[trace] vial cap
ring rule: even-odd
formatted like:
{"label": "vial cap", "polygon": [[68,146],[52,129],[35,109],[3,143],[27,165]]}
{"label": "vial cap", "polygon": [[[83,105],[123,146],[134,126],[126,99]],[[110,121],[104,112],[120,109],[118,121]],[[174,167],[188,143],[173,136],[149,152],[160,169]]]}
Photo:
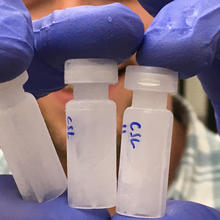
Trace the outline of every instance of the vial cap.
{"label": "vial cap", "polygon": [[125,84],[125,88],[129,89],[130,90],[142,90],[158,92],[171,93],[175,94],[177,92],[178,84],[178,73],[168,69],[158,67],[138,66],[130,66],[126,68]]}
{"label": "vial cap", "polygon": [[23,86],[23,85],[28,79],[28,75],[26,71],[24,72],[15,78],[9,81],[2,83],[0,83],[0,90],[3,90],[11,87],[22,86]]}
{"label": "vial cap", "polygon": [[118,71],[117,64],[115,61],[107,59],[70,59],[65,62],[65,83],[67,84],[82,83],[103,83],[114,84],[118,82]]}

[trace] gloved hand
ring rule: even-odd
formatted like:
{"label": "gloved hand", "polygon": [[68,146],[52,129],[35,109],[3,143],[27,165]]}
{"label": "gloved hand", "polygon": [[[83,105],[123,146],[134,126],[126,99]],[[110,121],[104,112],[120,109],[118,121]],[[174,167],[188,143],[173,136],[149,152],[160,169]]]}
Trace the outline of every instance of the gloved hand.
{"label": "gloved hand", "polygon": [[144,25],[138,16],[128,8],[118,3],[100,6],[82,6],[70,8],[63,10],[56,11],[48,16],[33,22],[34,35],[35,39],[35,55],[32,63],[28,71],[30,79],[26,84],[24,88],[38,98],[44,96],[53,91],[55,91],[64,87],[64,64],[65,60],[73,58],[108,58],[116,60],[119,63],[136,52],[137,48],[143,40],[144,32]]}
{"label": "gloved hand", "polygon": [[[202,220],[219,220],[220,218],[220,211],[218,211],[212,208],[195,203],[186,201],[167,201],[167,207],[166,214],[164,217],[160,218],[156,218],[152,219],[153,218],[148,218],[148,220],[197,220],[195,219]],[[128,217],[116,214],[112,219],[113,220],[145,220],[147,219],[140,218],[136,218]]]}
{"label": "gloved hand", "polygon": [[196,74],[198,75],[203,87],[212,103],[214,107],[216,116],[218,129],[220,134],[220,50],[220,27],[219,23],[220,19],[220,0],[164,0],[139,0],[143,7],[151,13],[151,14],[156,16],[152,24],[146,32],[144,42],[137,55],[138,64],[145,65],[156,66],[168,68],[179,72],[180,78],[187,78]]}
{"label": "gloved hand", "polygon": [[0,219],[3,220],[47,220],[53,219],[54,220],[110,220],[110,216],[106,210],[82,210],[70,208],[67,203],[66,193],[54,200],[49,202],[38,204],[40,203],[34,203],[26,202],[22,200],[18,191],[15,183],[12,176],[8,175],[0,175]]}
{"label": "gloved hand", "polygon": [[14,78],[19,75],[25,70],[26,70],[30,63],[32,59],[33,55],[33,35],[32,24],[30,16],[28,11],[24,5],[21,0],[1,0],[0,3],[0,73],[0,83],[5,82]]}

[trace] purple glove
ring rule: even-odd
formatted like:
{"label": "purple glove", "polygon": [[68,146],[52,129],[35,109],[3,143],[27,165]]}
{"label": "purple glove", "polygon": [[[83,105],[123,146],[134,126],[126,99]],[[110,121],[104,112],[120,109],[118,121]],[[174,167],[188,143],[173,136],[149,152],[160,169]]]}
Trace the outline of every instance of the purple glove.
{"label": "purple glove", "polygon": [[54,200],[49,202],[38,204],[40,203],[34,203],[26,202],[22,200],[18,191],[15,183],[12,176],[8,175],[0,175],[0,219],[3,220],[63,220],[110,220],[110,216],[107,210],[82,210],[70,208],[67,203],[66,193]]}
{"label": "purple glove", "polygon": [[[220,218],[220,212],[216,210],[206,206],[204,206],[200,204],[195,203],[186,201],[167,201],[167,208],[166,215],[162,218],[157,218],[151,219],[153,218],[148,218],[148,220],[219,220]],[[128,217],[116,214],[112,219],[113,220],[146,220],[146,217],[145,219],[141,218],[136,218]]]}
{"label": "purple glove", "polygon": [[0,72],[1,70],[0,79],[0,83],[5,82],[14,78],[21,74],[25,70],[26,70],[30,63],[32,59],[33,55],[33,35],[31,19],[27,9],[24,5],[21,0],[1,0],[0,3]]}
{"label": "purple glove", "polygon": [[34,35],[35,39],[35,54],[34,59],[28,71],[30,79],[25,86],[25,89],[30,92],[38,98],[43,96],[51,92],[64,87],[64,64],[65,60],[73,58],[108,58],[116,60],[119,63],[134,54],[141,43],[144,35],[144,25],[138,16],[128,8],[118,3],[100,6],[82,6],[70,8],[63,10],[56,11],[48,16],[33,22]]}
{"label": "purple glove", "polygon": [[196,74],[197,74],[206,92],[214,107],[217,121],[217,125],[220,133],[220,48],[220,27],[219,23],[220,19],[220,0],[176,0],[172,1],[160,0],[139,0],[143,7],[154,15],[159,11],[152,24],[146,32],[144,41],[142,46],[138,52],[137,57],[138,63],[142,65],[157,66],[168,68],[179,72],[180,78],[187,78]]}

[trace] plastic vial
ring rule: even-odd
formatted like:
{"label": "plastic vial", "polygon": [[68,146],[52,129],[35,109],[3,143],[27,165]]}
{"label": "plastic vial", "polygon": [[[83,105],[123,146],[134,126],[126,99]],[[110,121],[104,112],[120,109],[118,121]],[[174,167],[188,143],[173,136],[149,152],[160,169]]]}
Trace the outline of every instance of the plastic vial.
{"label": "plastic vial", "polygon": [[5,156],[18,188],[24,200],[35,202],[44,202],[56,198],[64,192],[67,186],[66,177],[56,152],[42,116],[35,98],[30,94],[23,91],[23,84],[27,81],[28,77],[27,73],[25,72],[13,80],[0,84],[0,144]]}
{"label": "plastic vial", "polygon": [[133,90],[133,97],[132,106],[126,109],[124,115],[122,133],[121,155],[118,186],[117,205],[117,213],[123,215],[141,218],[157,218],[161,217],[165,214],[170,156],[173,119],[172,113],[166,109],[167,105],[167,97],[168,93],[176,93],[177,89],[177,73],[163,68],[135,66],[128,66],[125,78],[125,88]]}
{"label": "plastic vial", "polygon": [[115,206],[116,200],[116,190],[117,186],[116,177],[116,104],[108,99],[108,90],[109,84],[115,84],[118,80],[118,75],[117,64],[111,60],[101,59],[76,59],[66,61],[65,66],[65,83],[74,85],[74,100],[69,101],[66,106],[67,140],[67,153],[68,175],[68,198],[69,206],[82,209],[97,209]]}

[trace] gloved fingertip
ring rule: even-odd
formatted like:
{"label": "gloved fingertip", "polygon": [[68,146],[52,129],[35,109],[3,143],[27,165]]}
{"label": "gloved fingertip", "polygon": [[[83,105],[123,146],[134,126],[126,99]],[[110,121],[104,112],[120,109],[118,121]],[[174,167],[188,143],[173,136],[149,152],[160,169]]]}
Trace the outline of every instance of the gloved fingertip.
{"label": "gloved fingertip", "polygon": [[23,71],[27,69],[30,64],[34,54],[33,47],[33,36],[32,23],[30,15],[27,9],[21,0],[15,1],[9,0],[2,0],[0,3],[0,9],[1,13],[0,20],[1,27],[0,38],[0,70],[1,68],[0,82],[4,82],[12,79],[20,75]]}
{"label": "gloved fingertip", "polygon": [[[114,3],[114,4],[95,6],[80,6],[56,11],[48,16],[37,21],[33,22],[35,37],[35,43],[36,49],[46,63],[60,71],[62,71],[64,61],[68,59],[81,58],[99,58],[114,59],[119,63],[126,59],[135,53],[137,49],[140,45],[143,39],[144,33],[144,25],[139,16],[127,7],[119,3]],[[62,32],[66,32],[65,39],[63,36]]]}
{"label": "gloved fingertip", "polygon": [[12,175],[0,175],[0,187],[1,189],[3,185],[15,185],[15,183],[14,179]]}
{"label": "gloved fingertip", "polygon": [[36,51],[35,50],[35,55],[33,60],[27,71],[29,76],[29,78],[25,84],[23,85],[25,91],[30,93],[37,99],[38,99],[47,95],[52,92],[54,92],[61,89],[65,87],[64,78],[64,73],[56,70],[52,67],[49,66],[40,59],[40,57]]}

